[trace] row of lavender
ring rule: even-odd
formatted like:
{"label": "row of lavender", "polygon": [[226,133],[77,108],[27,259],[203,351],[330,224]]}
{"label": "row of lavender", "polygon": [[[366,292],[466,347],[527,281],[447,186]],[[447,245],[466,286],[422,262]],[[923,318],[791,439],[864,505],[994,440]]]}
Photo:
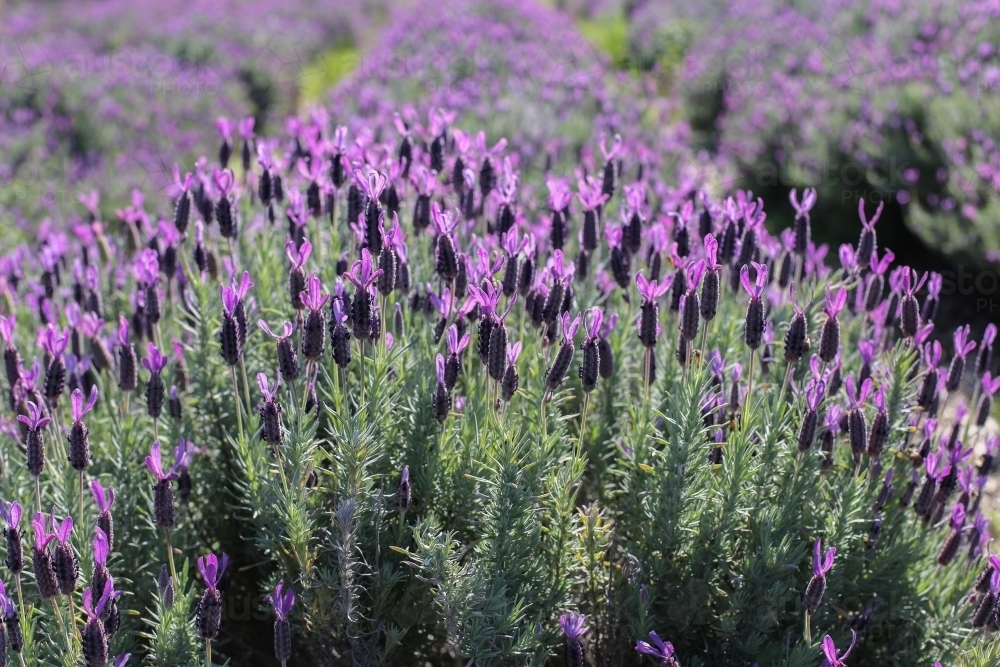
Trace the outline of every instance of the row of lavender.
{"label": "row of lavender", "polygon": [[666,87],[665,94],[684,98],[697,141],[735,163],[744,179],[762,189],[815,186],[828,201],[821,206],[828,216],[840,218],[860,190],[901,208],[907,223],[930,248],[939,248],[952,259],[983,268],[996,267],[996,249],[1000,244],[996,194],[997,124],[987,108],[999,82],[997,8],[993,3],[935,0],[904,4],[890,0],[862,5],[849,2],[815,3],[791,6],[784,3],[718,2],[692,7],[650,0],[639,2],[570,2],[570,10],[600,18],[624,14],[628,27],[627,50],[633,65],[654,70]]}
{"label": "row of lavender", "polygon": [[[282,139],[232,139],[223,121],[221,163],[177,174],[173,216],[150,226],[141,200],[107,230],[98,219],[73,234],[50,233],[6,258],[3,326],[10,408],[23,426],[9,429],[4,493],[36,508],[31,566],[37,591],[9,600],[9,645],[31,655],[82,656],[92,667],[106,663],[120,615],[107,561],[113,549],[132,550],[137,562],[167,561],[141,617],[157,631],[139,649],[170,665],[193,658],[200,638],[210,657],[221,622],[226,558],[198,560],[206,591],[197,598],[174,553],[190,556],[220,542],[198,530],[197,517],[215,512],[212,487],[235,494],[254,546],[223,546],[272,561],[262,580],[287,579],[305,602],[293,620],[314,657],[350,655],[363,662],[439,650],[418,628],[443,630],[446,648],[482,664],[545,659],[562,609],[583,610],[597,625],[586,652],[581,616],[567,616],[562,624],[568,663],[620,661],[622,646],[654,630],[638,651],[670,664],[680,655],[714,664],[738,655],[765,661],[773,648],[732,645],[732,636],[763,624],[737,559],[770,558],[747,548],[771,531],[783,534],[788,559],[802,560],[807,535],[822,535],[848,561],[842,576],[817,541],[811,580],[790,579],[802,607],[783,613],[780,600],[761,611],[778,637],[805,620],[794,651],[806,665],[819,649],[809,630],[814,616],[835,634],[845,632],[823,602],[853,586],[871,597],[851,624],[862,635],[854,665],[884,659],[887,651],[956,654],[964,644],[951,638],[960,624],[995,626],[999,577],[982,560],[989,537],[978,504],[997,440],[976,467],[969,463],[1000,383],[992,377],[994,328],[978,345],[961,329],[948,367],[932,332],[940,277],[889,271],[891,251],[879,251],[875,228],[880,208],[856,245],[840,248],[842,269],[833,274],[810,239],[811,191],[795,200],[797,223],[781,240],[764,229],[765,211],[747,192],[721,201],[662,182],[626,141],[600,142],[605,159],[573,181],[550,175],[548,201],[528,201],[503,141],[492,148],[449,125],[449,114],[433,110],[425,130],[391,117],[397,131],[384,145],[331,126],[321,114]],[[935,581],[935,607],[955,610],[938,628],[907,603],[893,609],[889,593],[932,567],[948,568]],[[111,495],[96,483],[93,510],[83,494],[89,478],[104,477],[131,496],[129,545],[112,538]],[[720,595],[686,624],[669,610],[687,599],[685,581],[713,581]],[[277,658],[289,659],[291,595],[275,593]],[[21,505],[10,505],[7,560],[20,592]],[[974,414],[962,409],[949,430],[934,422],[944,402],[963,403],[962,385],[975,375]],[[95,575],[81,602],[88,619],[79,631],[74,599],[78,593],[78,560],[90,561]],[[94,550],[72,534],[73,518],[50,523],[41,508],[76,516],[77,525],[96,525]],[[150,441],[152,484],[123,474]],[[257,155],[243,184],[226,168],[234,153]],[[901,647],[866,627],[904,628],[913,646]],[[167,469],[160,453],[160,432],[182,442]],[[435,619],[408,617],[411,605],[434,600]],[[571,373],[582,321],[586,325],[578,373]],[[32,330],[44,359],[27,365]],[[825,637],[822,646],[831,665],[845,660]],[[194,452],[217,458],[221,466],[194,466]],[[448,489],[456,470],[475,485]],[[72,389],[70,420],[60,413],[61,398]],[[56,645],[35,644],[39,622]],[[718,642],[706,651],[697,639],[707,630]],[[716,517],[714,493],[733,505]],[[130,408],[130,394],[141,391],[144,409]],[[791,575],[773,572],[763,578],[774,586]],[[774,365],[786,361],[784,377],[771,381]],[[133,263],[115,266],[110,259],[128,252]],[[910,522],[903,509],[911,505],[923,521]]]}

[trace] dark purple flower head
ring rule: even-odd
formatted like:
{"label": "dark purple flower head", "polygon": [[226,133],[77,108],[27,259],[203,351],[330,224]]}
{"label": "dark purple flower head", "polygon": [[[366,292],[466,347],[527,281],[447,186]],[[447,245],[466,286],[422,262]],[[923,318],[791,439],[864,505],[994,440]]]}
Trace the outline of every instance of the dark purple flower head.
{"label": "dark purple flower head", "polygon": [[291,336],[294,327],[290,321],[286,321],[283,323],[282,334],[275,334],[264,320],[260,319],[258,322],[258,327],[270,336],[280,340],[285,340]]}
{"label": "dark purple flower head", "polygon": [[163,468],[160,442],[157,439],[151,446],[149,455],[145,459],[145,463],[148,469],[158,481],[163,481],[172,480],[177,478],[177,470],[184,462],[184,455],[177,459],[172,467],[169,471],[165,472]]}
{"label": "dark purple flower head", "polygon": [[17,528],[23,515],[23,510],[21,505],[16,502],[12,502],[8,505],[0,500],[0,515],[11,529]]}
{"label": "dark purple flower head", "polygon": [[667,292],[672,287],[673,279],[673,275],[666,276],[662,282],[655,280],[651,281],[647,280],[645,276],[640,273],[637,273],[635,280],[639,293],[646,302],[652,302]]}
{"label": "dark purple flower head", "polygon": [[571,642],[577,641],[589,630],[584,626],[585,616],[572,611],[569,615],[561,615],[559,621],[560,626],[567,640]]}
{"label": "dark purple flower head", "polygon": [[956,329],[953,335],[955,350],[955,355],[963,359],[972,351],[976,348],[977,344],[975,341],[968,341],[971,330],[969,324]]}
{"label": "dark purple flower head", "polygon": [[933,452],[927,456],[925,463],[925,467],[928,477],[938,480],[942,479],[950,473],[952,465],[945,463],[946,458],[945,455],[937,452]]}
{"label": "dark purple flower head", "polygon": [[814,544],[813,565],[814,576],[821,577],[825,576],[833,567],[836,550],[835,546],[830,548],[823,555],[822,548],[822,543],[821,538],[817,538]]}
{"label": "dark purple flower head", "polygon": [[375,269],[371,254],[367,248],[362,248],[362,259],[354,262],[350,273],[345,273],[343,277],[347,279],[354,284],[357,289],[362,290],[368,289],[384,272],[380,269]]}
{"label": "dark purple flower head", "polygon": [[652,644],[646,642],[641,640],[637,641],[635,649],[639,653],[651,656],[665,662],[674,656],[674,646],[669,642],[663,642],[654,630],[649,633]]}
{"label": "dark purple flower head", "polygon": [[431,203],[431,215],[434,226],[438,234],[446,236],[450,235],[455,229],[459,222],[459,218],[451,211],[443,211],[437,201]]}
{"label": "dark purple flower head", "polygon": [[574,319],[570,320],[570,314],[568,313],[563,313],[561,322],[562,326],[562,332],[565,342],[571,344],[576,333],[581,323],[581,316],[577,315]]}
{"label": "dark purple flower head", "polygon": [[762,295],[767,284],[768,273],[767,266],[755,262],[751,262],[756,271],[756,277],[754,283],[751,283],[749,276],[749,269],[745,264],[740,271],[740,281],[743,287],[752,298],[760,298]]}
{"label": "dark purple flower head", "polygon": [[[845,661],[855,646],[856,640],[856,633],[852,628],[852,641],[848,649],[842,654],[838,656],[837,649],[832,638],[828,635],[825,636],[821,644],[822,649],[829,667],[847,667]],[[880,202],[879,211],[881,211],[882,204]]]}
{"label": "dark purple flower head", "polygon": [[237,307],[239,300],[235,290],[232,286],[220,286],[220,294],[225,314],[230,317],[233,316]]}
{"label": "dark purple flower head", "polygon": [[27,405],[28,415],[18,415],[16,419],[28,426],[31,431],[37,431],[45,426],[51,421],[50,418],[42,416],[42,412],[39,406],[28,400]]}
{"label": "dark purple flower head", "polygon": [[158,374],[167,366],[169,359],[158,349],[156,345],[151,342],[147,344],[147,358],[142,359],[142,365],[153,374]]}
{"label": "dark purple flower head", "polygon": [[278,620],[286,620],[289,613],[295,602],[295,595],[291,587],[284,589],[284,583],[282,579],[277,585],[273,594],[268,599]]}
{"label": "dark purple flower head", "polygon": [[278,382],[277,380],[269,387],[267,378],[265,373],[262,372],[257,374],[256,378],[258,386],[266,403],[273,403],[277,394],[278,386]]}
{"label": "dark purple flower head", "polygon": [[826,295],[826,306],[823,311],[831,318],[836,317],[846,304],[848,296],[846,289],[841,288],[833,296],[828,289]]}
{"label": "dark purple flower head", "polygon": [[110,511],[115,499],[115,494],[114,489],[109,487],[106,491],[99,481],[95,479],[91,483],[91,489],[93,497],[100,513],[105,513]]}
{"label": "dark purple flower head", "polygon": [[197,563],[197,568],[202,576],[206,586],[210,591],[217,592],[217,586],[229,562],[229,557],[225,554],[222,555],[221,560],[211,553],[206,556],[198,558]]}
{"label": "dark purple flower head", "polygon": [[449,353],[455,355],[459,354],[465,349],[469,342],[471,334],[465,333],[460,340],[458,334],[458,329],[456,325],[452,325],[446,332],[446,343]]}
{"label": "dark purple flower head", "polygon": [[45,352],[55,358],[61,357],[67,348],[70,336],[69,330],[65,329],[60,333],[59,329],[53,324],[50,324],[44,329],[39,332],[39,338],[41,346]]}
{"label": "dark purple flower head", "polygon": [[891,250],[887,250],[881,259],[878,258],[877,250],[872,253],[870,261],[870,267],[872,272],[878,275],[884,275],[893,261],[894,261],[894,254]]}
{"label": "dark purple flower head", "polygon": [[801,204],[798,200],[796,189],[793,188],[789,195],[790,202],[795,210],[798,217],[809,217],[809,212],[815,204],[817,199],[817,194],[814,188],[804,188]]}
{"label": "dark purple flower head", "polygon": [[39,551],[44,551],[52,540],[56,539],[57,536],[55,532],[49,533],[46,527],[46,520],[44,515],[40,512],[36,512],[35,517],[32,522],[34,534],[34,547]]}
{"label": "dark purple flower head", "polygon": [[157,281],[159,273],[159,261],[157,251],[148,248],[140,252],[138,257],[135,262],[134,271],[137,281],[145,286],[153,286]]}
{"label": "dark purple flower head", "polygon": [[95,563],[102,566],[106,565],[107,559],[110,552],[110,545],[106,533],[99,526],[95,526],[95,536],[92,542]]}
{"label": "dark purple flower head", "polygon": [[330,298],[330,295],[322,293],[322,286],[319,278],[316,274],[312,274],[307,282],[307,287],[305,291],[300,292],[299,298],[305,306],[314,312],[319,312]]}
{"label": "dark purple flower head", "polygon": [[586,338],[587,342],[592,342],[599,338],[604,316],[603,310],[598,307],[594,307],[585,311],[584,316],[585,327],[587,334]]}
{"label": "dark purple flower head", "polygon": [[864,199],[859,199],[859,215],[865,229],[869,230],[873,230],[884,208],[884,202],[879,202],[878,206],[875,213],[870,220],[868,220],[865,212]]}
{"label": "dark purple flower head", "polygon": [[297,246],[290,238],[286,243],[285,250],[291,264],[291,270],[301,269],[308,259],[311,253],[312,245],[308,240],[304,240],[301,246]]}

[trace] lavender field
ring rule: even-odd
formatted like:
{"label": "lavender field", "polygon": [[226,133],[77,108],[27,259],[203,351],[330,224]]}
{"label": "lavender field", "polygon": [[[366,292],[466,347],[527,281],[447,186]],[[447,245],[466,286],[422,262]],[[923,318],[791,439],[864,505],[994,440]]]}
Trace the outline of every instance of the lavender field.
{"label": "lavender field", "polygon": [[0,666],[210,665],[504,667],[768,667],[1000,667],[1000,560],[997,551],[1000,364],[993,353],[1000,321],[1000,5],[993,0],[832,2],[603,0],[370,0],[8,1],[0,4],[0,459]]}

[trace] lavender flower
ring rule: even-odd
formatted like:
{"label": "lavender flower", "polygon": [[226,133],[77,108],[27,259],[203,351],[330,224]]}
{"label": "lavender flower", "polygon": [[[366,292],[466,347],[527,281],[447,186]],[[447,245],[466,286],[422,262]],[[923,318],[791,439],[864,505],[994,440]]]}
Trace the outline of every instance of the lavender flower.
{"label": "lavender flower", "polygon": [[809,245],[811,234],[809,213],[816,203],[817,195],[815,188],[807,188],[803,190],[802,201],[798,201],[796,190],[793,188],[788,196],[796,214],[794,224],[794,253],[800,256],[804,255]]}
{"label": "lavender flower", "polygon": [[267,378],[264,373],[258,373],[256,379],[264,401],[259,410],[261,421],[261,439],[273,446],[279,445],[282,439],[280,417],[281,407],[277,400],[278,381],[269,387]]}
{"label": "lavender flower", "polygon": [[45,464],[44,441],[42,430],[52,419],[42,416],[42,410],[33,402],[27,401],[27,415],[17,415],[18,421],[26,425],[28,432],[25,440],[26,448],[27,467],[30,473],[37,478],[41,473]]}
{"label": "lavender flower", "polygon": [[21,363],[20,356],[14,341],[14,334],[16,326],[16,319],[14,314],[4,317],[0,315],[0,338],[4,343],[4,362],[6,377],[10,388],[13,389],[16,385],[19,379],[20,375],[18,370]]}
{"label": "lavender flower", "polygon": [[59,524],[52,515],[51,520],[56,539],[56,545],[53,565],[60,592],[64,595],[72,595],[76,588],[79,572],[79,563],[68,541],[73,527],[73,517],[67,517]]}
{"label": "lavender flower", "polygon": [[680,667],[676,658],[673,645],[669,642],[663,642],[655,631],[652,631],[648,634],[653,644],[640,640],[636,642],[635,650],[639,653],[650,656],[660,661],[660,667]]}
{"label": "lavender flower", "polygon": [[587,334],[581,346],[583,358],[579,370],[579,375],[583,392],[588,393],[597,387],[600,365],[600,351],[598,343],[598,338],[603,321],[603,310],[599,308],[591,308],[584,315],[584,321]]}
{"label": "lavender flower", "polygon": [[519,386],[519,376],[516,367],[516,363],[522,349],[522,344],[520,340],[509,347],[507,354],[507,367],[501,385],[501,397],[505,402],[509,402],[517,391]]}
{"label": "lavender flower", "polygon": [[546,373],[545,377],[546,387],[550,393],[556,390],[562,382],[572,362],[574,351],[573,339],[581,323],[581,318],[579,314],[571,321],[569,313],[564,313],[562,319],[562,329],[563,343],[556,356]]}
{"label": "lavender flower", "polygon": [[572,611],[569,615],[561,615],[559,621],[560,625],[565,637],[564,657],[567,667],[584,667],[585,661],[585,651],[580,638],[588,631],[584,624],[585,616]]}
{"label": "lavender flower", "polygon": [[842,288],[833,297],[828,290],[826,297],[826,306],[824,311],[827,315],[827,319],[822,330],[819,349],[819,357],[825,363],[831,363],[839,352],[840,338],[840,327],[838,315],[847,303],[847,291]]}
{"label": "lavender flower", "polygon": [[268,599],[275,614],[274,633],[274,643],[275,657],[283,663],[291,657],[291,644],[290,627],[288,621],[288,615],[295,602],[295,593],[290,587],[283,591],[284,581],[279,581],[273,594]]}
{"label": "lavender flower", "polygon": [[767,284],[768,270],[766,265],[762,265],[756,262],[751,262],[756,273],[755,282],[751,283],[749,275],[749,269],[745,264],[740,270],[740,282],[750,296],[744,327],[744,339],[750,350],[755,350],[761,345],[766,325],[764,314],[762,295]]}
{"label": "lavender flower", "polygon": [[662,327],[658,318],[658,307],[656,300],[671,288],[673,281],[673,276],[668,277],[661,283],[655,280],[649,281],[643,274],[637,274],[635,280],[638,291],[643,300],[638,325],[639,341],[647,348],[653,348],[662,331]]}
{"label": "lavender flower", "polygon": [[372,289],[373,284],[382,274],[382,269],[374,269],[370,252],[366,249],[362,249],[361,254],[362,258],[354,263],[350,273],[345,273],[343,277],[351,282],[355,287],[355,291],[351,305],[351,319],[354,336],[361,341],[374,339],[376,335],[375,323],[377,318],[375,311],[375,299]]}
{"label": "lavender flower", "polygon": [[241,335],[239,325],[235,315],[239,299],[235,289],[230,286],[223,286],[219,288],[224,311],[220,337],[221,350],[223,361],[230,366],[235,366],[239,361],[242,355],[242,348],[240,344]]}
{"label": "lavender flower", "polygon": [[57,596],[60,592],[59,585],[51,556],[48,550],[48,545],[57,538],[56,532],[47,532],[45,516],[41,512],[37,512],[32,523],[34,532],[33,563],[34,573],[40,596],[44,599],[49,599]]}
{"label": "lavender flower", "polygon": [[[855,646],[857,637],[855,632],[852,628],[852,642],[846,651],[841,654],[839,654],[832,638],[828,635],[825,636],[821,644],[822,651],[825,656],[825,662],[828,667],[847,667],[845,661]],[[881,212],[881,203],[879,209]],[[874,235],[873,229],[871,234]]]}
{"label": "lavender flower", "polygon": [[993,347],[994,340],[996,339],[998,330],[996,324],[990,323],[986,328],[980,345],[975,368],[977,374],[981,376],[991,369],[992,365]]}
{"label": "lavender flower", "polygon": [[967,325],[957,329],[954,333],[955,354],[952,360],[947,377],[946,389],[950,392],[957,391],[964,373],[966,357],[978,344],[974,341],[968,341],[970,331],[970,327]]}
{"label": "lavender flower", "polygon": [[305,306],[301,299],[301,294],[306,290],[306,278],[303,268],[311,253],[312,245],[307,239],[298,246],[290,239],[286,243],[285,250],[290,262],[289,275],[289,294],[292,307],[296,310],[303,310]]}
{"label": "lavender flower", "polygon": [[807,614],[811,616],[818,610],[826,589],[826,574],[832,569],[837,548],[830,547],[823,555],[822,550],[822,541],[818,538],[814,543],[813,566],[813,576],[807,586],[803,595],[803,606]]}
{"label": "lavender flower", "polygon": [[109,549],[113,546],[113,520],[110,512],[115,499],[115,493],[113,488],[105,489],[98,480],[94,479],[91,483],[91,489],[93,497],[99,513],[97,521],[97,525],[104,533],[107,538]]}
{"label": "lavender flower", "polygon": [[18,654],[21,653],[24,647],[24,641],[20,622],[14,602],[6,593],[1,583],[0,586],[0,610],[3,614],[3,622],[6,627],[6,639],[12,651]]}
{"label": "lavender flower", "polygon": [[142,364],[151,374],[146,386],[146,392],[147,414],[155,420],[161,415],[165,394],[165,389],[162,377],[162,371],[167,365],[169,360],[151,341],[147,346],[147,358],[142,359]]}
{"label": "lavender flower", "polygon": [[801,453],[810,449],[815,438],[819,419],[817,410],[825,389],[825,384],[821,381],[812,381],[807,388],[806,393],[806,403],[808,410],[801,425],[798,440],[798,448]]}
{"label": "lavender flower", "polygon": [[180,451],[175,451],[175,462],[172,468],[165,472],[163,468],[160,442],[156,439],[151,446],[150,453],[145,459],[145,465],[155,479],[153,492],[154,510],[154,518],[157,526],[168,529],[174,525],[175,515],[172,481],[177,478],[177,470],[184,461],[187,454]]}
{"label": "lavender flower", "polygon": [[876,414],[872,422],[870,431],[867,441],[867,452],[870,458],[877,460],[880,457],[889,434],[889,426],[886,402],[885,386],[881,386],[874,394],[874,401],[876,408]]}
{"label": "lavender flower", "polygon": [[23,549],[22,540],[23,536],[19,526],[24,511],[18,502],[5,503],[0,500],[0,513],[7,525],[4,530],[6,545],[6,551],[5,564],[16,577],[24,568]]}
{"label": "lavender flower", "polygon": [[862,266],[869,264],[871,258],[875,253],[877,249],[877,236],[875,230],[875,226],[884,208],[884,202],[879,202],[878,206],[875,213],[869,221],[867,218],[864,206],[864,199],[859,199],[859,216],[862,222],[863,228],[857,247],[856,259],[858,264]]}
{"label": "lavender flower", "polygon": [[84,591],[83,598],[83,606],[88,619],[82,633],[81,647],[87,667],[105,667],[108,661],[108,640],[106,630],[102,618],[108,610],[108,606],[118,594],[114,590],[113,580],[109,578],[106,582],[101,596],[96,605],[93,604],[93,591],[89,588]]}
{"label": "lavender flower", "polygon": [[218,633],[221,622],[222,594],[218,589],[218,585],[230,561],[224,553],[220,559],[213,554],[197,559],[197,568],[200,573],[207,589],[198,603],[196,626],[200,637],[207,640],[214,638]]}
{"label": "lavender flower", "polygon": [[41,345],[46,355],[46,367],[44,385],[44,395],[50,405],[55,406],[64,390],[66,378],[66,365],[63,356],[69,343],[69,331],[65,330],[60,334],[59,330],[50,323],[43,331],[41,335]]}
{"label": "lavender flower", "polygon": [[966,514],[966,510],[959,502],[952,507],[950,524],[951,526],[951,532],[942,545],[937,557],[937,561],[939,565],[944,566],[948,565],[954,558],[957,553],[961,543],[962,533],[965,526]]}
{"label": "lavender flower", "polygon": [[436,361],[437,387],[432,396],[431,401],[435,417],[439,423],[443,423],[447,418],[452,404],[451,393],[446,386],[445,381],[446,363],[442,354],[437,354]]}
{"label": "lavender flower", "polygon": [[98,525],[95,529],[95,536],[92,542],[94,557],[93,573],[91,579],[91,589],[96,590],[103,590],[107,582],[111,577],[106,564],[111,551],[111,547],[107,534]]}
{"label": "lavender flower", "polygon": [[461,357],[462,353],[469,343],[470,339],[470,335],[466,332],[460,339],[457,325],[453,325],[447,329],[445,336],[448,355],[446,359],[445,378],[445,385],[449,391],[453,390],[456,383],[462,371],[462,364]]}

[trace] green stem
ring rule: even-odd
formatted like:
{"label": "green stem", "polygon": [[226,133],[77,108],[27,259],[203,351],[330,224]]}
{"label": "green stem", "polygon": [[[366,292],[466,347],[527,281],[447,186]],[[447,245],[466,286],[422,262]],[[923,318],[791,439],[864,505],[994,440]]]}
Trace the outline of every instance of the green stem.
{"label": "green stem", "polygon": [[752,399],[753,379],[754,370],[755,350],[751,348],[748,375],[748,384],[747,395],[743,405],[741,421],[742,421],[742,431],[745,433],[748,427],[749,411],[749,405]]}
{"label": "green stem", "polygon": [[165,528],[166,544],[169,568],[175,587],[179,585],[179,581],[177,575],[174,560],[169,528]]}
{"label": "green stem", "polygon": [[249,391],[249,386],[245,363],[245,358],[242,354],[240,357],[240,365],[242,378],[243,382],[246,414],[249,415],[251,410],[252,404]]}
{"label": "green stem", "polygon": [[212,665],[212,654],[211,639],[206,639],[206,666],[211,667]]}
{"label": "green stem", "polygon": [[241,400],[239,396],[237,376],[235,366],[231,366],[231,373],[233,388],[233,396],[236,406],[237,428],[238,426],[237,437],[241,438],[243,433]]}

